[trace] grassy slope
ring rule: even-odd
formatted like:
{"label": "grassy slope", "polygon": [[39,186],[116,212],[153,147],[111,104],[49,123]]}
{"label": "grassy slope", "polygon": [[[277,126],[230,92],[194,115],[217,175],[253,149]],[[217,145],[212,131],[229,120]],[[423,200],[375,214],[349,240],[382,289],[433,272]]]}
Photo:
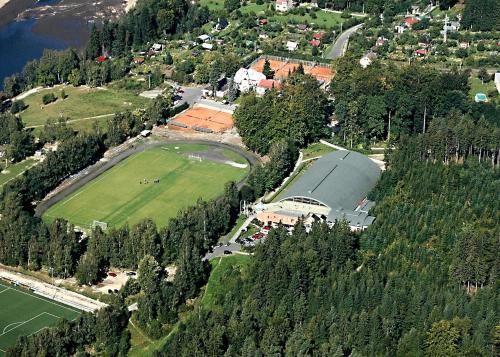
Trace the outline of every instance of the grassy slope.
{"label": "grassy slope", "polygon": [[[4,350],[9,346],[15,343],[18,337],[22,335],[28,335],[48,326],[55,325],[60,318],[74,319],[80,314],[77,310],[52,301],[33,294],[23,289],[13,287],[4,282],[0,282],[0,307],[0,331],[2,331],[0,342],[0,349]],[[14,325],[20,322],[26,322],[22,324]],[[2,352],[0,350],[0,357]]]}
{"label": "grassy slope", "polygon": [[211,260],[212,270],[201,302],[204,307],[209,308],[214,307],[214,303],[218,298],[218,296],[225,296],[233,287],[227,285],[225,277],[231,267],[232,267],[241,271],[250,264],[251,256],[234,254],[234,255],[220,257]]}
{"label": "grassy slope", "polygon": [[328,153],[335,151],[335,149],[327,145],[317,142],[319,143],[313,143],[311,144],[306,148],[302,150],[303,154],[303,160],[309,159],[310,158],[322,156]]}
{"label": "grassy slope", "polygon": [[303,16],[290,14],[284,14],[282,15],[278,14],[271,17],[270,20],[280,22],[284,25],[289,24],[291,20],[297,23],[303,23],[316,24],[320,27],[325,28],[329,28],[333,26],[341,23],[345,21],[345,19],[341,18],[341,14],[327,12],[321,11],[317,11],[316,14],[317,18],[313,19],[309,14]]}
{"label": "grassy slope", "polygon": [[[174,217],[179,210],[195,203],[198,198],[208,199],[216,197],[222,193],[225,182],[232,180],[238,181],[244,177],[248,170],[206,160],[201,162],[188,160],[187,152],[205,150],[209,147],[202,145],[178,145],[179,150],[174,149],[175,145],[166,145],[136,154],[120,163],[48,210],[44,216],[45,220],[50,221],[58,217],[63,217],[75,224],[86,228],[95,220],[103,221],[114,226],[119,226],[125,223],[134,224],[147,217],[151,218],[160,226],[165,226],[169,218]],[[155,178],[161,179],[159,184],[152,183]],[[150,184],[139,184],[144,179],[148,180]]]}
{"label": "grassy slope", "polygon": [[[25,171],[32,166],[38,163],[38,161],[34,159],[28,159],[9,166],[5,172],[0,172],[0,187],[18,175],[19,175]],[[4,166],[0,165],[0,171],[2,170]]]}
{"label": "grassy slope", "polygon": [[[84,87],[60,86],[54,88],[44,89],[25,98],[24,101],[29,107],[21,113],[21,117],[26,126],[43,126],[49,118],[57,118],[61,115],[67,117],[71,120],[86,118],[123,111],[127,109],[133,109],[144,106],[148,102],[147,98],[140,97],[126,90],[108,89],[92,89]],[[55,102],[42,107],[42,96],[47,93],[53,92],[56,96],[60,97],[60,91],[64,88],[67,98],[63,100],[59,99]],[[74,123],[81,128],[90,127],[93,119]]]}

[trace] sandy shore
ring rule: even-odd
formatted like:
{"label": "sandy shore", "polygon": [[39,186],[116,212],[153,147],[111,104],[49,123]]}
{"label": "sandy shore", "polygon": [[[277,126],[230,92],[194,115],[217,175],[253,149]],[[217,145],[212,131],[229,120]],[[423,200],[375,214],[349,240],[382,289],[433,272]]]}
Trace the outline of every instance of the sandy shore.
{"label": "sandy shore", "polygon": [[[127,5],[126,3],[125,11],[127,12],[135,6],[137,2],[137,0],[127,0]],[[0,0],[0,4],[1,2],[2,1],[10,1],[8,0]],[[1,8],[1,4],[0,6]]]}
{"label": "sandy shore", "polygon": [[0,8],[1,8],[9,2],[11,0],[0,0]]}

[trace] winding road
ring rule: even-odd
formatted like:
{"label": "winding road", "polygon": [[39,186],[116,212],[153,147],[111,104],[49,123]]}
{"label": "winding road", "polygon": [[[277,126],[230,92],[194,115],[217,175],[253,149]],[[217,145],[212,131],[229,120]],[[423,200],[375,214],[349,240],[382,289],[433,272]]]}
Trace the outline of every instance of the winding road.
{"label": "winding road", "polygon": [[355,26],[348,29],[342,33],[340,35],[335,42],[333,46],[329,52],[325,54],[324,58],[331,59],[335,59],[343,56],[346,50],[347,44],[349,39],[351,35],[363,26],[363,23]]}

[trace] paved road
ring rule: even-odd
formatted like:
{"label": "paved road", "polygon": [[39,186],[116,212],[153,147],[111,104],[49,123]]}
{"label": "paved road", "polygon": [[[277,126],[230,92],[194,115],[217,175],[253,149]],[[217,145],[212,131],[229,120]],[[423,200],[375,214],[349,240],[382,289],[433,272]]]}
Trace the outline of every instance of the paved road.
{"label": "paved road", "polygon": [[185,93],[179,93],[182,97],[183,98],[181,102],[181,103],[186,102],[191,106],[196,103],[200,101],[202,94],[202,88],[194,87],[183,87],[185,86],[181,87],[184,92]]}
{"label": "paved road", "polygon": [[359,29],[363,26],[363,24],[359,24],[344,31],[337,39],[332,48],[325,56],[325,58],[330,59],[335,59],[343,56],[345,47],[346,46],[350,36]]}
{"label": "paved road", "polygon": [[230,243],[228,246],[224,245],[220,247],[215,247],[213,251],[206,254],[204,258],[201,260],[209,260],[218,257],[226,255],[225,253],[224,255],[224,251],[230,251],[234,254],[243,254],[245,253],[239,251],[241,251],[241,245],[237,243]]}

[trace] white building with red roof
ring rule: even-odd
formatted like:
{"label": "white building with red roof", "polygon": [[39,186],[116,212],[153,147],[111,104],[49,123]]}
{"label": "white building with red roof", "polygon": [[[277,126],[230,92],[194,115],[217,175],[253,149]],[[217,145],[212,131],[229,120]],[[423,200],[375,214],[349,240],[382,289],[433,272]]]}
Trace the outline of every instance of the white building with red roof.
{"label": "white building with red roof", "polygon": [[286,12],[294,8],[294,5],[292,0],[276,0],[276,7],[275,5],[276,11],[282,12]]}
{"label": "white building with red roof", "polygon": [[256,88],[256,93],[261,96],[265,94],[266,91],[274,89],[280,90],[282,86],[280,81],[272,79],[263,79],[261,80],[260,80]]}

